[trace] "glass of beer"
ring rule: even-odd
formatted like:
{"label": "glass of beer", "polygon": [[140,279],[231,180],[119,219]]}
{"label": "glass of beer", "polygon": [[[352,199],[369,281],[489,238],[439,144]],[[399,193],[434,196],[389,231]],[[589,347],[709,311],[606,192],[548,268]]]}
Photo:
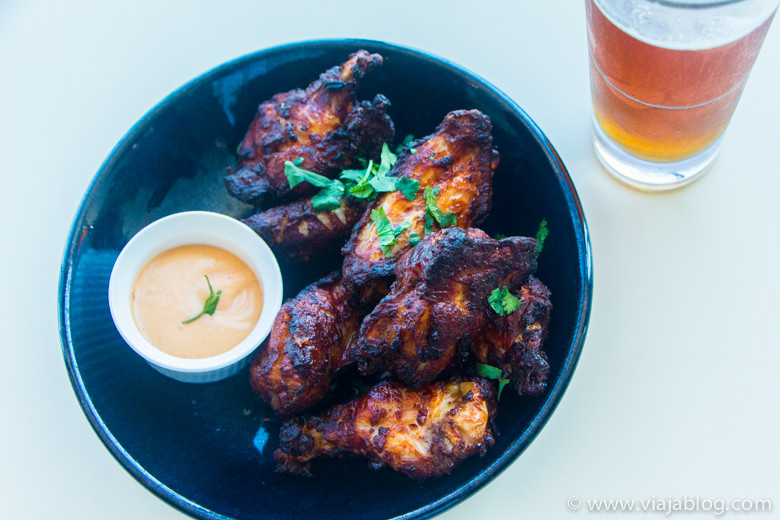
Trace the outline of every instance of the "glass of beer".
{"label": "glass of beer", "polygon": [[778,0],[585,0],[589,43],[591,88],[593,104],[594,142],[597,155],[608,171],[625,184],[643,190],[666,190],[684,186],[699,177],[713,161],[751,69],[777,8]]}

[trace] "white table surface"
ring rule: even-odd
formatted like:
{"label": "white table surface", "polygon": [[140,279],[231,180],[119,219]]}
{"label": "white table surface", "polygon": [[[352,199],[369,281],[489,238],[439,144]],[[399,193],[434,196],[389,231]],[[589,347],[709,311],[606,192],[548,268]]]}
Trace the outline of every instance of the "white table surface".
{"label": "white table surface", "polygon": [[682,190],[662,195],[644,194],[619,185],[604,172],[592,151],[584,5],[580,0],[538,2],[311,2],[159,2],[56,2],[4,0],[0,4],[0,156],[2,160],[0,286],[3,363],[0,396],[0,517],[42,519],[170,519],[186,517],[138,484],[109,454],[83,415],[66,374],[58,332],[57,293],[61,260],[69,227],[87,186],[111,148],[141,116],[177,87],[227,60],[283,42],[330,37],[363,37],[407,45],[445,57],[486,78],[518,102],[534,118],[558,150],[579,192],[590,227],[595,275],[592,317],[583,353],[566,395],[540,435],[512,466],[474,496],[441,515],[441,519],[575,517],[567,508],[568,497],[634,499],[699,497],[713,499],[772,499],[774,512],[756,518],[775,516],[780,508],[780,344],[777,325],[780,308],[780,97],[780,27],[771,28],[714,167],[699,181]]}

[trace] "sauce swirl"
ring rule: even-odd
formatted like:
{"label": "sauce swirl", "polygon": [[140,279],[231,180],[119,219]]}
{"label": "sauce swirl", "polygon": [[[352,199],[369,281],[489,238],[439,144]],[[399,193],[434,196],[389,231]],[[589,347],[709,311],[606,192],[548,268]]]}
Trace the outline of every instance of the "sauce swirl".
{"label": "sauce swirl", "polygon": [[[141,332],[152,345],[166,353],[181,358],[207,358],[226,352],[246,338],[255,326],[261,314],[263,298],[261,283],[250,268],[236,256],[220,248],[206,245],[184,245],[162,252],[147,263],[137,276],[131,294],[131,306],[135,322]],[[210,293],[205,275],[215,291],[222,291],[215,311],[212,315],[204,314],[194,321],[182,323],[201,312]]]}

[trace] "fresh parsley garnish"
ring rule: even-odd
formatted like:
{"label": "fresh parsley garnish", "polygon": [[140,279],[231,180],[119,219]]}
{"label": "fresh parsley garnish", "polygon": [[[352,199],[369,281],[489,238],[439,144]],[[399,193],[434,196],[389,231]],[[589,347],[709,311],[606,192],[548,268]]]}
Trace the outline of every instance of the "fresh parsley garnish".
{"label": "fresh parsley garnish", "polygon": [[322,188],[326,188],[332,184],[333,180],[311,171],[304,169],[299,166],[303,161],[303,157],[299,157],[292,161],[285,161],[285,172],[290,188],[294,188],[299,184],[303,182],[308,182],[314,186]]}
{"label": "fresh parsley garnish", "polygon": [[209,289],[210,294],[209,295],[204,303],[203,310],[195,316],[182,322],[184,324],[186,324],[194,321],[200,317],[205,314],[213,315],[216,309],[220,297],[222,293],[221,289],[215,293],[211,285],[207,275],[204,275],[206,279]]}
{"label": "fresh parsley garnish", "polygon": [[495,312],[501,316],[504,316],[510,314],[518,309],[522,306],[522,300],[513,295],[505,285],[501,287],[493,290],[488,298],[488,302],[490,306]]}
{"label": "fresh parsley garnish", "polygon": [[544,243],[549,233],[547,221],[543,218],[539,225],[537,232],[535,237],[538,244],[537,255],[542,251]]}
{"label": "fresh parsley garnish", "polygon": [[318,212],[337,209],[341,206],[345,189],[342,183],[336,180],[331,184],[323,189],[312,197],[312,202],[315,212]]}
{"label": "fresh parsley garnish", "polygon": [[[395,154],[400,154],[403,150],[406,147],[414,140],[414,136],[411,134],[407,134],[404,138],[402,142],[397,146],[395,150]],[[414,151],[410,152],[414,154]],[[412,150],[410,147],[410,151]]]}
{"label": "fresh parsley garnish", "polygon": [[332,179],[299,167],[304,159],[300,157],[292,161],[285,161],[285,174],[292,189],[302,182],[307,182],[322,189],[312,199],[315,211],[329,210],[338,208],[345,197],[350,196],[354,198],[367,200],[373,198],[379,193],[399,191],[409,200],[414,200],[419,189],[419,181],[405,177],[391,177],[387,175],[397,160],[397,156],[391,152],[386,143],[382,146],[380,164],[357,157],[357,161],[365,165],[365,169],[353,169],[343,170],[338,179]]}
{"label": "fresh parsley garnish", "polygon": [[501,240],[507,238],[507,235],[501,233],[497,233],[492,237],[496,240]]}
{"label": "fresh parsley garnish", "polygon": [[414,200],[419,189],[420,184],[418,180],[407,177],[396,177],[395,188],[400,191],[409,201]]}
{"label": "fresh parsley garnish", "polygon": [[424,198],[426,206],[425,225],[425,233],[430,232],[434,219],[442,229],[457,225],[457,216],[452,212],[445,213],[438,207],[436,199],[440,191],[438,187],[426,187],[424,191]]}
{"label": "fresh parsley garnish", "polygon": [[498,391],[497,400],[500,400],[501,395],[503,388],[510,380],[506,377],[501,369],[490,365],[480,363],[476,363],[477,374],[483,377],[490,379],[497,380],[499,384]]}
{"label": "fresh parsley garnish", "polygon": [[394,226],[387,216],[382,205],[378,209],[372,210],[370,216],[376,227],[378,239],[382,252],[388,257],[392,257],[390,250],[390,246],[396,243],[397,238],[405,230],[409,228],[411,224],[405,221],[396,226]]}

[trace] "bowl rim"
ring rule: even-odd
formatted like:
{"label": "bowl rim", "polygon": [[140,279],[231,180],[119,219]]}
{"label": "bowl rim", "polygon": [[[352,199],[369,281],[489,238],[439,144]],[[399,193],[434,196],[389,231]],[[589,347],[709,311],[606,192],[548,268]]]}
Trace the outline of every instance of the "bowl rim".
{"label": "bowl rim", "polygon": [[[269,334],[276,315],[281,307],[283,282],[276,257],[263,239],[242,222],[223,214],[207,211],[185,211],[171,214],[154,221],[137,232],[124,247],[115,261],[109,281],[108,301],[114,323],[126,343],[150,364],[164,369],[163,373],[177,372],[185,374],[206,374],[222,370],[221,379],[231,374],[223,369],[241,362],[255,351]],[[178,246],[199,244],[219,247],[237,256],[250,268],[261,284],[263,305],[260,316],[254,326],[245,339],[225,352],[211,357],[190,359],[171,355],[155,347],[142,333],[133,318],[129,296],[134,282],[145,265],[159,254]]]}
{"label": "bowl rim", "polygon": [[181,495],[155,478],[129,454],[108,429],[94,406],[82,379],[75,356],[69,322],[70,295],[73,272],[73,262],[85,225],[87,199],[105,170],[109,170],[123,153],[142,132],[143,128],[161,112],[194,89],[229,70],[266,56],[306,47],[337,45],[361,47],[366,46],[390,50],[444,66],[460,76],[482,85],[523,120],[550,163],[565,197],[574,228],[578,250],[579,291],[583,296],[577,306],[577,323],[573,340],[555,385],[547,392],[545,401],[528,429],[511,443],[503,454],[468,483],[421,507],[398,516],[393,520],[409,520],[413,518],[430,518],[454,506],[473,494],[504,471],[533,441],[547,422],[559,403],[568,386],[580,356],[586,336],[592,306],[593,277],[592,254],[588,228],[582,206],[571,178],[559,155],[540,128],[517,103],[494,85],[475,73],[449,60],[426,51],[399,44],[378,40],[355,38],[325,38],[291,42],[254,51],[222,63],[191,79],[165,97],[139,119],[115,145],[89,184],[80,203],[67,240],[61,267],[58,301],[59,307],[58,318],[63,353],[70,380],[84,412],[95,432],[118,462],[139,482],[167,503],[194,517],[206,520],[230,518],[214,512]]}

